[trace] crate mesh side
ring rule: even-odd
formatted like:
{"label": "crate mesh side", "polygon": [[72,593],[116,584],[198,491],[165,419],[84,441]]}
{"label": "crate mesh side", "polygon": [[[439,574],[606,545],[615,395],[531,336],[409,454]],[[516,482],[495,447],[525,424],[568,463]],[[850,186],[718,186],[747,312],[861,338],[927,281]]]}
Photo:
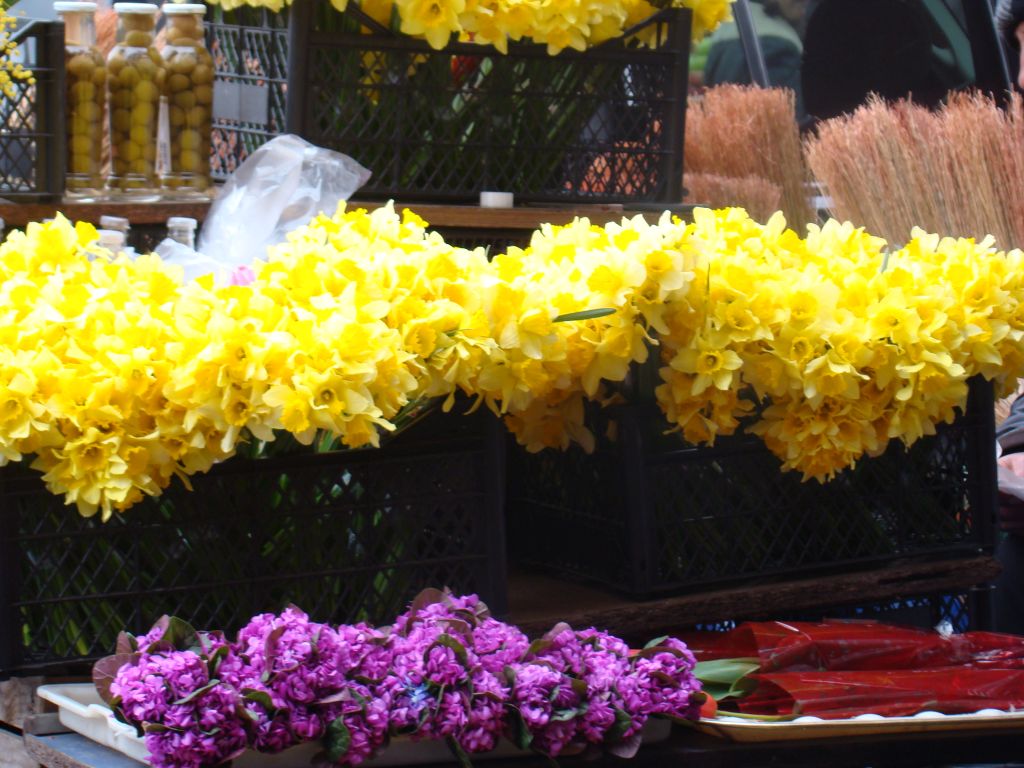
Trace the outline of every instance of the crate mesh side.
{"label": "crate mesh side", "polygon": [[771,575],[821,566],[864,563],[903,555],[939,551],[974,541],[967,492],[967,426],[960,425],[917,443],[907,452],[896,442],[878,459],[865,459],[829,483],[802,482],[798,473],[782,472],[776,459],[762,449],[688,457],[653,465],[648,471],[656,533],[658,583],[686,585],[748,574]]}
{"label": "crate mesh side", "polygon": [[12,80],[10,84],[14,91],[13,99],[0,94],[0,191],[0,195],[30,198],[39,195],[59,194],[62,190],[45,189],[46,180],[42,169],[55,160],[47,155],[56,151],[53,130],[63,130],[65,126],[55,126],[55,116],[46,115],[48,95],[55,86],[55,62],[46,60],[46,39],[48,25],[35,23],[15,33],[18,37],[17,55],[25,66],[32,70],[36,83],[31,84],[24,80]]}
{"label": "crate mesh side", "polygon": [[[514,453],[509,494],[509,536],[514,560],[609,586],[619,591],[647,594],[687,591],[768,578],[866,567],[906,556],[974,554],[993,542],[983,540],[985,529],[971,505],[983,497],[984,469],[975,466],[978,441],[984,437],[984,414],[962,416],[953,425],[940,425],[937,435],[921,439],[908,451],[895,441],[881,457],[863,460],[828,483],[802,482],[799,473],[782,471],[778,460],[757,440],[741,436],[719,439],[714,448],[689,447],[675,435],[658,436],[656,428],[665,429],[663,419],[653,406],[647,409],[625,408],[622,417],[642,419],[647,435],[644,457],[629,456],[618,443],[604,443],[590,456],[575,447],[565,452]],[[627,464],[642,461],[643,489],[631,489]],[[535,541],[529,537],[531,529],[562,532]],[[629,558],[630,551],[648,552],[648,564]],[[630,525],[630,515],[648,515],[645,525]],[[628,586],[644,582],[644,567],[652,570],[646,589]],[[642,536],[649,529],[649,541],[630,544],[630,536]],[[640,490],[647,504],[630,504]]]}
{"label": "crate mesh side", "polygon": [[289,463],[232,461],[192,480],[192,493],[176,483],[156,500],[148,500],[106,523],[81,517],[46,491],[35,476],[5,482],[0,518],[18,554],[17,578],[21,585],[14,606],[24,633],[21,669],[63,661],[81,661],[110,653],[119,630],[143,631],[164,612],[180,616],[199,627],[235,630],[255,614],[295,603],[319,621],[390,621],[416,593],[428,586],[447,586],[459,591],[487,593],[491,579],[487,542],[497,521],[488,518],[486,458],[482,438],[454,444],[415,442],[416,449],[389,456],[386,449]]}
{"label": "crate mesh side", "polygon": [[[241,8],[227,12],[216,6],[207,27],[207,44],[214,59],[216,88],[221,101],[238,105],[238,111],[229,113],[221,107],[214,116],[212,127],[211,171],[214,179],[223,180],[256,149],[273,137],[285,132],[288,58],[288,11],[275,14],[265,9]],[[252,108],[254,104],[262,106],[265,100],[266,108]],[[221,94],[231,94],[226,99]]]}
{"label": "crate mesh side", "polygon": [[[941,594],[897,598],[880,602],[848,606],[839,606],[772,617],[782,621],[809,621],[814,622],[829,619],[872,620],[885,623],[912,626],[925,629],[946,625],[955,632],[962,633],[972,629],[968,595],[961,594]],[[726,632],[736,628],[743,621],[723,620],[718,622],[695,625],[692,629],[699,631]]]}
{"label": "crate mesh side", "polygon": [[481,189],[510,189],[522,200],[663,200],[668,183],[666,169],[681,148],[670,147],[666,124],[680,102],[668,93],[674,59],[668,53],[636,50],[630,58],[602,55],[601,51],[559,57],[520,55],[515,46],[506,57],[485,48],[461,45],[457,55],[429,50],[426,46],[379,48],[371,37],[354,35],[311,43],[304,133],[310,141],[349,154],[375,174],[360,193],[372,197],[412,196],[427,199],[473,200]]}

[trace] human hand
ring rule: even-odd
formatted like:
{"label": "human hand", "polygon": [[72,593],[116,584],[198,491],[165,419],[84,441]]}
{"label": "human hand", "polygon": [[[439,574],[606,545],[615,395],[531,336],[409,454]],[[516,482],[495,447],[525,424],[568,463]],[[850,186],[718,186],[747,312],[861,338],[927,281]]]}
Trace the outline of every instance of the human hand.
{"label": "human hand", "polygon": [[[1014,496],[1000,492],[999,497],[998,513],[1000,526],[1004,531],[1016,534],[1024,534],[1024,501]],[[1014,453],[999,457],[998,461],[999,465],[1020,477],[1024,478],[1024,453]]]}
{"label": "human hand", "polygon": [[997,459],[999,465],[1009,470],[1019,477],[1024,478],[1024,452],[1017,452],[1008,454],[1001,456]]}
{"label": "human hand", "polygon": [[1018,75],[1018,87],[1024,90],[1024,22],[1021,22],[1015,29],[1014,33],[1017,40],[1020,50],[1019,57],[1020,55]]}

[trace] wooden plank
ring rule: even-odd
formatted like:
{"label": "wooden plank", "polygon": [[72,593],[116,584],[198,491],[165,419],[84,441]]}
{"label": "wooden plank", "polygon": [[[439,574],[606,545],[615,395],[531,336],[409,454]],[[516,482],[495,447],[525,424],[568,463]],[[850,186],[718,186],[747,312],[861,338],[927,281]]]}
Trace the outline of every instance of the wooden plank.
{"label": "wooden plank", "polygon": [[86,221],[98,225],[100,216],[111,215],[127,218],[134,225],[145,225],[164,224],[167,218],[174,216],[191,217],[201,221],[205,218],[209,205],[205,203],[72,203],[51,204],[43,203],[24,204],[2,203],[0,207],[0,217],[4,220],[6,228],[22,228],[28,223],[54,217],[58,210],[73,221]]}
{"label": "wooden plank", "polygon": [[[608,754],[592,760],[587,758],[559,758],[558,763],[566,768],[682,768],[785,767],[790,768],[817,768],[821,766],[861,768],[865,765],[916,768],[925,765],[941,765],[989,763],[1004,764],[1018,761],[1024,749],[1024,736],[1018,733],[969,731],[882,737],[833,739],[752,744],[733,744],[679,727],[668,741],[643,747],[632,761],[626,762]],[[139,763],[75,734],[66,734],[59,736],[43,737],[25,736],[27,751],[45,768],[139,768]],[[534,756],[522,758],[479,759],[479,764],[494,768],[545,768],[552,763],[546,758]],[[281,768],[309,768],[305,760],[292,763],[286,759],[280,763]],[[437,763],[433,768],[455,768],[455,763]]]}
{"label": "wooden plank", "polygon": [[60,722],[59,715],[53,711],[48,713],[32,715],[26,718],[23,727],[24,733],[36,735],[48,735],[71,732],[69,728]]}
{"label": "wooden plank", "polygon": [[16,733],[10,732],[4,729],[0,729],[0,765],[4,768],[37,768],[39,762],[28,753],[21,737]]}
{"label": "wooden plank", "polygon": [[25,735],[24,740],[28,753],[46,768],[138,768],[142,764],[120,753],[75,733],[66,733],[46,736]]}
{"label": "wooden plank", "polygon": [[554,578],[548,579],[546,588],[533,582],[529,591],[548,590],[542,603],[516,602],[514,586],[510,599],[512,620],[531,636],[540,636],[559,620],[576,627],[595,626],[612,632],[632,641],[641,641],[698,624],[733,619],[771,619],[787,613],[852,604],[864,604],[900,597],[961,591],[994,578],[1001,571],[998,562],[989,556],[919,562],[899,562],[877,569],[771,583],[756,582],[744,586],[654,600],[634,601],[612,597],[607,593],[570,587],[570,599],[560,602],[550,596],[563,594],[563,581]]}
{"label": "wooden plank", "polygon": [[39,704],[35,696],[35,690],[43,681],[43,677],[35,677],[13,678],[0,682],[0,723],[7,723],[20,729],[25,718],[35,712],[39,712]]}
{"label": "wooden plank", "polygon": [[[516,229],[535,230],[545,223],[564,225],[579,217],[589,218],[592,223],[600,225],[641,214],[649,221],[656,221],[662,212],[662,208],[632,208],[618,204],[558,206],[525,206],[510,208],[482,208],[475,206],[461,206],[411,203],[407,205],[396,205],[397,210],[408,208],[424,219],[433,227],[454,227],[476,229]],[[364,207],[371,211],[384,204],[373,202],[352,202],[350,206]],[[685,216],[693,206],[673,206],[673,211]]]}
{"label": "wooden plank", "polygon": [[[433,227],[454,227],[485,230],[494,229],[513,229],[532,230],[544,223],[567,224],[577,217],[588,217],[594,224],[603,224],[640,213],[653,222],[662,214],[658,208],[641,210],[625,208],[621,205],[529,206],[502,209],[459,205],[413,204],[395,206],[399,210],[409,208],[423,218]],[[28,204],[0,203],[0,216],[8,228],[22,228],[29,222],[52,218],[58,210],[70,219],[86,221],[97,224],[101,215],[121,216],[138,225],[162,225],[170,216],[184,216],[204,221],[209,208],[209,203],[128,203],[99,202],[95,203]],[[374,210],[385,204],[381,202],[353,201],[348,206]],[[685,215],[691,206],[674,206],[673,210]]]}

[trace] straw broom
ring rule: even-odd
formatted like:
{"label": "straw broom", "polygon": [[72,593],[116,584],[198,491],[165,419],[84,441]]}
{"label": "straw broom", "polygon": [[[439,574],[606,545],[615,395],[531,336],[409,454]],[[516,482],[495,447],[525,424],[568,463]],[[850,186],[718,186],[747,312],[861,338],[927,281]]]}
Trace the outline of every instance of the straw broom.
{"label": "straw broom", "polygon": [[936,233],[980,239],[991,233],[1002,248],[1024,245],[1024,113],[1019,95],[1013,96],[1008,110],[1001,110],[990,97],[975,93],[951,95],[946,105],[935,113],[905,100],[889,105],[876,97],[852,114],[824,122],[805,146],[807,162],[815,178],[824,184],[832,201],[831,213],[880,235],[896,247],[907,241],[914,226]]}
{"label": "straw broom", "polygon": [[738,205],[746,209],[749,215],[759,221],[765,221],[779,209],[782,192],[780,186],[765,179],[754,176],[747,176],[740,178],[703,173],[693,173],[686,176],[687,195],[683,202],[705,205],[715,208],[734,206]]}
{"label": "straw broom", "polygon": [[[689,186],[691,174],[705,174],[742,179],[752,177],[763,178],[781,189],[780,207],[790,226],[801,231],[813,218],[804,187],[806,175],[802,160],[799,133],[795,118],[795,96],[787,89],[768,89],[738,85],[723,85],[709,89],[688,107],[684,154],[685,182]],[[747,205],[747,201],[737,198],[733,203]]]}

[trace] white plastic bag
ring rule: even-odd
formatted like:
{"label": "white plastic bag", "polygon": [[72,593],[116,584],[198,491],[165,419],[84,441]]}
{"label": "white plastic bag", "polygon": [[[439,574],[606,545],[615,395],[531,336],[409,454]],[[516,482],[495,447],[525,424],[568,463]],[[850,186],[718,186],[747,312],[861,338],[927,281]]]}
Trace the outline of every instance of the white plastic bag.
{"label": "white plastic bag", "polygon": [[295,135],[282,135],[271,140],[252,153],[236,170],[224,185],[209,211],[201,230],[196,253],[188,249],[158,246],[158,252],[165,250],[165,260],[183,266],[188,279],[212,272],[223,282],[236,268],[264,257],[268,246],[285,241],[288,232],[308,222],[319,213],[333,215],[339,202],[348,199],[370,178],[370,172],[354,160],[340,153],[313,145]]}

